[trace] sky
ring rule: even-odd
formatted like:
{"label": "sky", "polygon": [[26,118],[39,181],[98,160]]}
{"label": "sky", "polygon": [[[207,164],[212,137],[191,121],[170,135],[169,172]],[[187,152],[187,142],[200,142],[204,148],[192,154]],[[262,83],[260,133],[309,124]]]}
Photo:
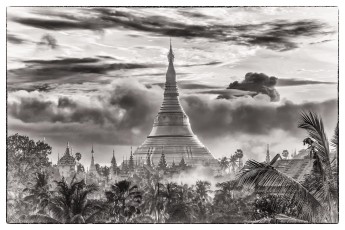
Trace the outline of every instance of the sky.
{"label": "sky", "polygon": [[[291,151],[303,149],[302,140],[308,134],[297,128],[300,111],[313,110],[322,116],[328,137],[332,137],[338,118],[337,104],[338,64],[338,9],[334,7],[244,7],[222,8],[110,8],[38,7],[8,7],[7,12],[7,96],[8,134],[27,135],[36,140],[43,139],[52,146],[51,160],[56,163],[58,152],[62,157],[68,140],[74,151],[82,154],[82,163],[86,166],[90,165],[91,147],[93,143],[96,163],[110,164],[113,148],[118,162],[130,154],[130,146],[137,147],[143,142],[151,130],[154,119],[162,102],[169,44],[171,38],[175,59],[175,67],[182,106],[189,117],[193,131],[216,158],[232,154],[239,148],[243,150],[245,159],[265,160],[266,144],[270,144],[271,156],[286,150]],[[228,86],[237,80],[239,88]],[[254,84],[248,85],[248,79],[254,80]]]}

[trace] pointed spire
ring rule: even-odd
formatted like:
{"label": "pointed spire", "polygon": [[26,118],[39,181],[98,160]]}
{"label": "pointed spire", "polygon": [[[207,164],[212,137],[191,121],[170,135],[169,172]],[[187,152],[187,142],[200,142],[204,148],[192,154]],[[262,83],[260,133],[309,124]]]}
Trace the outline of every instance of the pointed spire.
{"label": "pointed spire", "polygon": [[67,147],[66,148],[65,155],[70,155],[70,146],[68,141],[67,143]]}
{"label": "pointed spire", "polygon": [[92,148],[91,152],[93,155],[94,152],[93,145],[92,143]]}
{"label": "pointed spire", "polygon": [[171,37],[170,39],[170,47],[169,52],[167,58],[168,56],[168,59],[169,63],[173,63],[174,59],[174,54],[172,48]]}
{"label": "pointed spire", "polygon": [[266,162],[267,164],[270,163],[271,160],[270,159],[269,146],[269,144],[267,144],[267,148],[266,157]]}

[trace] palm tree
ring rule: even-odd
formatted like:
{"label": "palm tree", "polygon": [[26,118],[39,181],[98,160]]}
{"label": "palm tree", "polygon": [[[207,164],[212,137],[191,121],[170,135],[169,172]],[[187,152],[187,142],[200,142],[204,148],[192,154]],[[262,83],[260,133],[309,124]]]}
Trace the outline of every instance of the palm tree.
{"label": "palm tree", "polygon": [[52,193],[49,189],[48,176],[46,173],[42,172],[37,172],[36,175],[35,180],[35,184],[30,188],[25,188],[24,191],[29,193],[30,194],[25,197],[24,196],[24,201],[26,201],[30,203],[30,204],[33,208],[33,213],[42,213],[49,203],[49,201],[52,195]]}
{"label": "palm tree", "polygon": [[299,182],[279,171],[272,166],[264,163],[260,163],[254,160],[248,160],[243,168],[238,175],[238,184],[251,188],[262,187],[266,193],[277,193],[288,197],[296,204],[299,209],[299,214],[301,218],[313,222],[337,222],[335,205],[337,204],[335,193],[335,185],[331,171],[331,167],[329,157],[329,144],[324,129],[322,120],[319,116],[312,112],[302,112],[300,121],[298,127],[306,130],[313,142],[307,141],[313,145],[312,149],[315,160],[320,167],[321,180],[316,180],[309,190]]}
{"label": "palm tree", "polygon": [[235,173],[237,168],[238,168],[237,162],[238,160],[236,153],[235,155],[231,155],[229,159],[229,164],[232,169],[232,172]]}
{"label": "palm tree", "polygon": [[202,181],[198,180],[196,183],[195,190],[195,198],[194,202],[196,207],[195,207],[198,217],[197,219],[201,222],[207,222],[208,217],[207,213],[209,212],[211,205],[210,200],[211,202],[211,197],[208,195],[213,191],[210,189],[211,185],[210,182],[206,181]]}
{"label": "palm tree", "polygon": [[219,162],[220,167],[223,172],[225,172],[225,171],[229,166],[229,162],[226,157],[223,157]]}
{"label": "palm tree", "polygon": [[195,188],[196,192],[202,201],[208,201],[210,199],[209,194],[211,191],[210,186],[211,188],[211,186],[210,182],[206,181],[197,180]]}
{"label": "palm tree", "polygon": [[119,222],[124,223],[128,222],[135,214],[140,214],[140,210],[138,209],[138,205],[142,202],[142,197],[141,192],[138,191],[138,187],[135,185],[132,186],[130,181],[124,180],[118,182],[111,186],[111,190],[105,192],[107,200],[110,205],[110,211],[113,217],[115,222]]}
{"label": "palm tree", "polygon": [[74,176],[69,185],[63,177],[60,181],[54,181],[57,185],[57,194],[50,199],[48,206],[47,205],[48,210],[47,214],[38,214],[32,215],[30,219],[35,222],[46,223],[93,223],[95,219],[103,210],[103,208],[87,199],[88,195],[98,190],[98,188],[95,184],[87,185],[85,184],[84,180],[79,181],[75,181],[76,176]]}
{"label": "palm tree", "polygon": [[154,223],[164,223],[165,219],[163,199],[163,190],[162,192],[163,186],[164,185],[158,182],[156,184],[155,181],[151,180],[153,181],[148,181],[145,185],[144,189],[145,193],[143,195],[143,199],[144,201],[142,206],[144,210],[147,210],[147,214],[153,216]]}
{"label": "palm tree", "polygon": [[209,216],[210,221],[216,223],[228,223],[241,222],[244,215],[242,214],[241,207],[244,206],[240,203],[241,199],[234,199],[234,191],[240,189],[237,185],[236,181],[232,180],[231,181],[227,181],[216,184],[217,190],[215,191],[215,195],[213,200],[212,211]]}

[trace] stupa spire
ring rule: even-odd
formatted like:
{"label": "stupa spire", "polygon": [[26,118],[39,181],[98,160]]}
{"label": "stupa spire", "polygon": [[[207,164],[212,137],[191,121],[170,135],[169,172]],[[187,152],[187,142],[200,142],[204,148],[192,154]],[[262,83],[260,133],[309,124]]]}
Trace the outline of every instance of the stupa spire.
{"label": "stupa spire", "polygon": [[267,144],[267,148],[266,157],[266,162],[267,164],[270,163],[270,157],[269,148],[269,144]]}
{"label": "stupa spire", "polygon": [[[147,160],[151,165],[158,163],[162,153],[164,153],[168,164],[172,163],[173,158],[186,153],[186,147],[189,147],[188,151],[193,152],[196,157],[189,159],[189,161],[198,161],[198,164],[211,161],[215,164],[219,164],[212,155],[198,139],[194,134],[191,128],[188,117],[184,111],[180,103],[176,77],[176,73],[174,67],[174,60],[175,56],[173,50],[171,39],[170,38],[169,51],[167,55],[168,61],[168,68],[167,68],[165,85],[163,102],[157,115],[154,120],[153,126],[151,131],[144,143],[135,150],[134,156],[146,156]],[[188,162],[189,164],[194,165],[197,163]]]}

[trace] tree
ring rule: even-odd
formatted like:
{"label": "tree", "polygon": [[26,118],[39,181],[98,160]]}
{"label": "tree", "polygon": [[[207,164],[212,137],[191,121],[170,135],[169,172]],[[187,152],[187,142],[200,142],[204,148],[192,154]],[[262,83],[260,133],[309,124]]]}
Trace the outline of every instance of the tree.
{"label": "tree", "polygon": [[210,186],[211,188],[211,184],[209,183],[211,182],[198,180],[197,179],[195,189],[196,187],[196,192],[200,198],[201,200],[205,201],[210,199],[209,194],[211,191]]}
{"label": "tree", "polygon": [[35,177],[36,173],[43,171],[51,165],[47,156],[51,154],[51,147],[47,144],[40,140],[36,142],[28,137],[17,134],[7,137],[7,144],[6,148],[7,156],[7,189],[8,195],[14,199],[20,199],[22,195],[22,191],[31,184],[35,182]]}
{"label": "tree", "polygon": [[105,192],[108,204],[110,205],[110,212],[114,222],[117,223],[125,223],[129,221],[134,216],[141,213],[138,207],[142,200],[141,192],[138,191],[138,187],[135,185],[132,186],[130,181],[124,180],[111,186],[111,190]]}
{"label": "tree", "polygon": [[103,209],[102,207],[88,200],[87,197],[90,194],[98,190],[98,188],[95,184],[87,185],[85,184],[84,180],[79,181],[75,181],[76,177],[74,176],[69,185],[63,177],[60,181],[54,181],[57,185],[57,194],[51,198],[47,207],[49,211],[45,214],[36,214],[31,216],[30,220],[34,222],[45,223],[93,223],[96,217],[102,213]]}
{"label": "tree", "polygon": [[153,214],[153,219],[154,223],[164,223],[167,217],[164,212],[165,210],[164,211],[163,193],[164,185],[159,182],[159,180],[155,180],[150,178],[151,179],[147,180],[144,186],[144,190],[143,199],[144,201],[142,206],[144,211],[146,209],[146,213],[152,216]]}
{"label": "tree", "polygon": [[333,176],[330,161],[330,156],[328,140],[324,131],[323,123],[321,117],[312,112],[302,112],[298,127],[306,130],[308,133],[313,145],[313,152],[316,165],[320,165],[320,179],[315,180],[308,189],[300,183],[276,169],[271,165],[260,163],[253,160],[247,161],[245,166],[238,175],[239,184],[252,188],[255,188],[259,185],[264,188],[265,193],[277,193],[290,198],[292,203],[296,204],[299,211],[299,217],[310,222],[324,222],[337,223],[337,207],[338,203],[336,191],[337,183]]}
{"label": "tree", "polygon": [[101,175],[102,171],[101,173],[101,167],[97,162],[95,165],[96,170],[99,175]]}
{"label": "tree", "polygon": [[213,207],[212,211],[209,216],[212,223],[243,223],[247,218],[247,213],[250,210],[248,202],[251,199],[243,193],[239,193],[235,198],[235,191],[240,191],[242,188],[238,186],[237,182],[234,180],[230,180],[232,181],[227,181],[216,184],[216,188],[215,195],[213,201]]}
{"label": "tree", "polygon": [[42,172],[43,173],[40,172],[36,173],[35,182],[32,186],[25,189],[24,188],[24,192],[28,192],[28,196],[25,196],[24,201],[28,201],[32,207],[33,213],[39,213],[44,212],[45,208],[48,206],[50,198],[51,198],[52,194],[51,190],[50,192],[50,187],[48,183],[48,176],[46,173]]}
{"label": "tree", "polygon": [[235,173],[238,167],[237,162],[238,159],[236,153],[235,155],[231,155],[229,159],[229,165],[231,166],[232,172],[233,173]]}
{"label": "tree", "polygon": [[82,156],[81,153],[77,152],[75,155],[75,159],[79,162]]}
{"label": "tree", "polygon": [[79,163],[77,166],[77,173],[81,173],[85,172],[85,169],[83,165]]}
{"label": "tree", "polygon": [[100,168],[101,174],[104,178],[105,176],[105,178],[108,184],[110,172],[110,168],[106,166],[104,166]]}
{"label": "tree", "polygon": [[219,162],[220,167],[223,172],[225,172],[226,168],[227,170],[229,166],[229,162],[226,157],[223,157]]}
{"label": "tree", "polygon": [[162,153],[160,160],[158,164],[158,169],[161,170],[166,170],[167,166],[167,163],[166,162],[164,153]]}

